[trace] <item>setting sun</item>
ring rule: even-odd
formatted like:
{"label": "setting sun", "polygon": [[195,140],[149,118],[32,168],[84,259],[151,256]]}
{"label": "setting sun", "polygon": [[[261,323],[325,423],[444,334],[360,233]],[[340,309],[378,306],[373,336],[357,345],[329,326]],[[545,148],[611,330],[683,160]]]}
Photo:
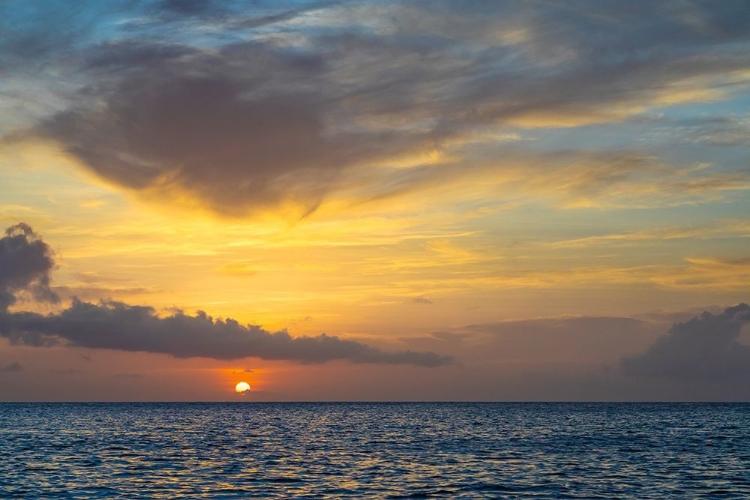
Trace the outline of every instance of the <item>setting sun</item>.
{"label": "setting sun", "polygon": [[247,392],[251,390],[251,386],[246,382],[243,381],[236,384],[235,389],[235,391],[239,394],[243,394],[243,395]]}

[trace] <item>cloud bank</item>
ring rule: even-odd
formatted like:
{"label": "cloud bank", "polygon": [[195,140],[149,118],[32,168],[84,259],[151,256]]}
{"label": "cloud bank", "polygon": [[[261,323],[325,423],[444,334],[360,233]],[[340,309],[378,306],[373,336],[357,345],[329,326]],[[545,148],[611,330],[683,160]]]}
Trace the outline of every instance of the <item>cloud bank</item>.
{"label": "cloud bank", "polygon": [[[63,343],[77,347],[160,353],[180,358],[199,357],[227,360],[255,357],[270,360],[287,360],[305,363],[320,363],[336,360],[346,360],[356,363],[405,364],[432,367],[448,364],[452,359],[430,352],[405,351],[389,352],[358,342],[327,335],[292,337],[287,331],[269,332],[256,325],[243,325],[232,319],[215,319],[202,312],[192,316],[180,311],[161,318],[153,308],[103,300],[97,304],[73,299],[71,306],[58,313],[45,315],[31,312],[9,312],[5,306],[0,312],[0,335],[12,343],[34,346],[45,346]],[[27,291],[40,300],[58,300],[49,287],[49,273],[54,265],[49,248],[26,224],[21,223],[8,229],[4,238],[0,239],[0,284],[8,305],[16,299],[14,293]]]}
{"label": "cloud bank", "polygon": [[66,340],[71,346],[88,348],[146,352],[167,354],[179,358],[202,357],[224,360],[234,360],[249,357],[256,357],[268,360],[289,360],[304,363],[320,363],[336,360],[346,360],[356,363],[406,364],[433,367],[450,363],[450,358],[429,352],[404,351],[400,352],[387,352],[361,343],[323,334],[313,337],[293,337],[285,331],[269,332],[256,325],[243,325],[232,319],[215,319],[200,310],[194,317],[179,311],[167,317],[159,317],[152,307],[128,305],[120,302],[103,302],[96,304],[74,300],[71,306],[58,314],[46,315],[24,312],[0,316],[0,335],[7,337],[11,342],[29,345],[43,345]]}
{"label": "cloud bank", "polygon": [[629,376],[662,378],[683,381],[714,381],[725,382],[750,381],[750,346],[742,344],[738,340],[742,327],[750,321],[750,306],[743,303],[736,306],[728,308],[721,314],[712,314],[707,312],[687,322],[674,324],[666,335],[660,338],[644,353],[622,359],[622,366],[625,373]]}

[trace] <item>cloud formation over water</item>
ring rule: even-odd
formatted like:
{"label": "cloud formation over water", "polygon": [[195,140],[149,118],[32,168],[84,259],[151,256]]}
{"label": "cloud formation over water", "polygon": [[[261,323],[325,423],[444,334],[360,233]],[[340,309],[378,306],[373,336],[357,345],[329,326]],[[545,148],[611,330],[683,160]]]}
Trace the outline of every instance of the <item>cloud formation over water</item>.
{"label": "cloud formation over water", "polygon": [[[293,337],[287,331],[270,332],[257,325],[243,325],[232,319],[215,319],[200,310],[194,317],[179,310],[167,316],[159,316],[154,308],[104,300],[97,304],[73,299],[72,304],[60,312],[46,315],[30,312],[16,312],[0,311],[0,336],[7,338],[11,343],[35,346],[62,344],[78,347],[167,354],[179,358],[201,357],[228,360],[256,357],[269,360],[288,360],[303,363],[322,363],[335,360],[345,360],[357,363],[404,364],[432,367],[448,364],[452,359],[430,352],[404,351],[385,351],[359,342],[328,335]],[[49,273],[54,265],[48,246],[24,223],[8,228],[6,237],[0,240],[0,269],[7,302],[15,298],[10,292],[29,290],[37,300],[58,300],[49,287]]]}
{"label": "cloud formation over water", "polygon": [[200,310],[194,317],[179,310],[170,316],[159,317],[153,308],[146,306],[133,306],[118,302],[103,302],[96,304],[74,300],[71,306],[60,313],[46,316],[34,313],[17,313],[0,316],[0,333],[14,342],[35,345],[63,340],[75,347],[158,353],[166,354],[179,358],[202,357],[223,360],[231,360],[253,357],[269,360],[287,360],[305,363],[321,363],[336,360],[345,360],[358,363],[405,364],[433,367],[450,363],[450,358],[432,353],[411,351],[387,352],[362,343],[326,335],[293,337],[285,331],[269,332],[257,325],[243,325],[232,319],[215,319]]}
{"label": "cloud formation over water", "polygon": [[675,323],[666,335],[660,338],[644,353],[626,358],[622,361],[622,366],[626,374],[630,376],[663,378],[684,381],[750,381],[750,346],[742,344],[738,340],[742,327],[750,322],[750,306],[743,303],[726,309],[720,314],[713,314],[706,312],[684,323]]}

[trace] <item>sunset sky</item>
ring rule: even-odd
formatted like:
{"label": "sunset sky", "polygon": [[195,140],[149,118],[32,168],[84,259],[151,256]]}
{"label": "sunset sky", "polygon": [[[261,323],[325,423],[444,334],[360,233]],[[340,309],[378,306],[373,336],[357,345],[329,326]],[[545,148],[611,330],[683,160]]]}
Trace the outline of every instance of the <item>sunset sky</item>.
{"label": "sunset sky", "polygon": [[[737,1],[236,1],[98,1],[6,0],[0,3],[0,230],[0,310],[0,401],[527,400],[750,400],[750,260],[750,4]],[[239,380],[251,383],[250,393],[234,394]]]}

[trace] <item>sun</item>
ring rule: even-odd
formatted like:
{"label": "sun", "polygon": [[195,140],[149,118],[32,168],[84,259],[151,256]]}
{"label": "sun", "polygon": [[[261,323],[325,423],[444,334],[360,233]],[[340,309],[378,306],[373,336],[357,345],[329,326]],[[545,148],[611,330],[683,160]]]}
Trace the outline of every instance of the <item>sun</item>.
{"label": "sun", "polygon": [[251,386],[246,382],[242,381],[242,382],[237,383],[235,387],[235,391],[239,394],[243,394],[243,395],[247,392],[251,390]]}

